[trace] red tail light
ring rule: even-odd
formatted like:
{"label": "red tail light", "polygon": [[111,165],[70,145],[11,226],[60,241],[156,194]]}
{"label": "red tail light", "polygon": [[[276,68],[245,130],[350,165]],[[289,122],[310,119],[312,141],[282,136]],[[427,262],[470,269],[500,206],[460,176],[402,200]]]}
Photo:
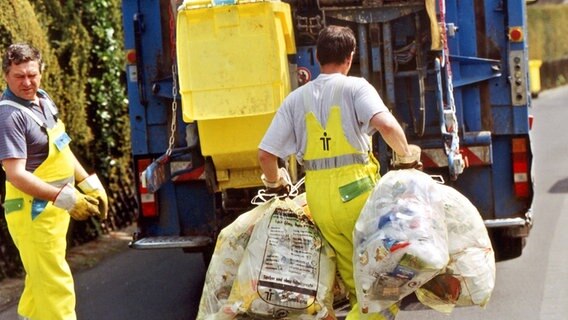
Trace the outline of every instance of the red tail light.
{"label": "red tail light", "polygon": [[508,36],[510,41],[515,42],[520,42],[524,40],[524,36],[523,32],[522,27],[511,27],[510,29],[509,27],[509,32]]}
{"label": "red tail light", "polygon": [[529,164],[529,160],[527,143],[527,139],[523,138],[513,138],[512,141],[512,156],[513,164],[514,184],[514,188],[516,196],[521,197],[529,197],[531,193],[530,186],[529,171],[530,169]]}
{"label": "red tail light", "polygon": [[[156,198],[156,194],[148,192],[142,177],[139,177],[139,184],[140,204],[142,216],[147,217],[154,217],[158,216],[158,210]],[[151,159],[139,159],[137,162],[138,172],[141,174],[151,163]]]}
{"label": "red tail light", "polygon": [[136,62],[136,51],[133,49],[131,49],[126,52],[126,62],[129,64],[135,64]]}

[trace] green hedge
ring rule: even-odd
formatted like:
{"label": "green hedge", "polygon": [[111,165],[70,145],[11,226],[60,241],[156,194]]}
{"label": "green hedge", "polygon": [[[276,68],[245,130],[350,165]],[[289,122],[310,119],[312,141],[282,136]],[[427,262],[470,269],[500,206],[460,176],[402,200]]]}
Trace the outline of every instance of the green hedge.
{"label": "green hedge", "polygon": [[527,15],[528,19],[529,56],[529,58],[547,61],[551,61],[560,60],[568,58],[568,42],[565,37],[568,33],[568,5],[559,5],[548,4],[546,5],[533,5],[528,7]]}
{"label": "green hedge", "polygon": [[541,81],[540,86],[541,90],[549,89],[567,84],[568,74],[568,41],[565,41],[565,35],[568,34],[568,5],[558,4],[538,4],[529,6],[527,15],[528,19],[529,58],[543,61],[539,72]]}

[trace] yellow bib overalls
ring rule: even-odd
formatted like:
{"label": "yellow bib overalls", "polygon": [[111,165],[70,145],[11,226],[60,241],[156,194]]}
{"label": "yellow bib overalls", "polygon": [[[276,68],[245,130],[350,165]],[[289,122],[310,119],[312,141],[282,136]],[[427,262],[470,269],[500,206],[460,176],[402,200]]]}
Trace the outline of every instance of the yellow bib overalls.
{"label": "yellow bib overalls", "polygon": [[[66,236],[70,220],[69,214],[64,210],[53,206],[51,201],[36,199],[14,187],[10,182],[6,181],[6,196],[4,205],[8,229],[19,252],[26,273],[24,290],[20,299],[18,310],[18,315],[34,320],[43,320],[76,319],[75,310],[75,299],[74,284],[70,268],[65,258],[66,250]],[[48,158],[32,173],[37,177],[54,186],[61,187],[69,182],[74,183],[74,158],[68,145],[70,140],[66,133],[63,123],[58,119],[56,125],[52,128],[47,128],[45,124],[27,108],[10,101],[2,101],[0,104],[13,106],[25,112],[47,131],[49,147]]]}
{"label": "yellow bib overalls", "polygon": [[326,239],[335,250],[337,255],[337,268],[349,291],[352,309],[347,316],[347,320],[362,319],[394,319],[398,311],[398,306],[394,306],[380,314],[366,315],[359,314],[359,307],[357,302],[353,274],[353,241],[352,236],[356,221],[364,205],[378,178],[379,164],[370,152],[363,152],[353,147],[346,137],[342,127],[341,112],[343,81],[335,85],[327,124],[323,127],[318,120],[315,115],[312,103],[311,90],[304,90],[304,100],[307,142],[304,156],[305,180],[307,201],[314,220]]}

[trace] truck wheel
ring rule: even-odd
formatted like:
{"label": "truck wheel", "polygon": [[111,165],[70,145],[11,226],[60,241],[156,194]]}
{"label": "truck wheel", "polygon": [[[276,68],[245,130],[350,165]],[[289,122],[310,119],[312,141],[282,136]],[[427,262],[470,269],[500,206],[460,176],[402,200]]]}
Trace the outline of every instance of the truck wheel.
{"label": "truck wheel", "polygon": [[495,253],[495,261],[503,261],[513,259],[521,256],[524,245],[524,238],[520,237],[513,237],[509,235],[506,228],[497,228],[493,229],[489,229],[489,233]]}
{"label": "truck wheel", "polygon": [[214,253],[215,244],[214,243],[210,245],[204,248],[204,249],[202,252],[202,257],[206,268],[208,268],[209,265],[211,261],[213,253]]}

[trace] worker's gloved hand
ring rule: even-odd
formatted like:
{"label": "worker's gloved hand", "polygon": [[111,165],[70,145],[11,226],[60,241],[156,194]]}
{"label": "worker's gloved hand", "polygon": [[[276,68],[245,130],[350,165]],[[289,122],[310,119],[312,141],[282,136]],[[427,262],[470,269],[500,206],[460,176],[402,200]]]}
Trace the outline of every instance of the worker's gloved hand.
{"label": "worker's gloved hand", "polygon": [[93,174],[77,184],[77,187],[84,193],[98,200],[99,214],[99,218],[103,220],[107,218],[108,208],[108,198],[103,186],[101,182],[96,174]]}
{"label": "worker's gloved hand", "polygon": [[53,202],[54,206],[68,211],[72,218],[76,220],[85,220],[89,217],[99,215],[98,200],[90,196],[81,193],[71,185],[68,184],[61,188],[61,189]]}
{"label": "worker's gloved hand", "polygon": [[392,166],[394,170],[405,169],[415,169],[422,170],[423,166],[422,162],[420,161],[421,155],[421,149],[418,145],[409,144],[410,155],[400,155],[395,152],[394,157],[393,166]]}
{"label": "worker's gloved hand", "polygon": [[279,196],[284,196],[289,194],[292,186],[291,179],[288,172],[285,168],[282,167],[277,170],[278,175],[276,181],[268,181],[263,173],[261,176],[261,180],[266,188],[265,191],[267,194],[276,194]]}

